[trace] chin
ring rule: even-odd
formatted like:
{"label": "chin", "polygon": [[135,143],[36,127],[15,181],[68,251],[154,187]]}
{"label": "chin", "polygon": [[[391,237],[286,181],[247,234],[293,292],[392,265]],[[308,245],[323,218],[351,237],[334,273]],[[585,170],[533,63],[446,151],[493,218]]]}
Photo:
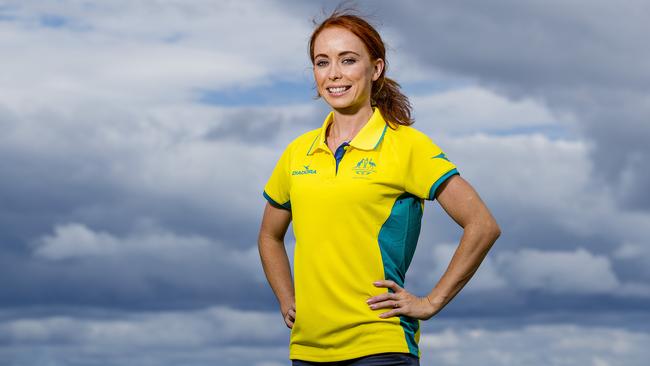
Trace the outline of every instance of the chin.
{"label": "chin", "polygon": [[338,109],[345,109],[351,107],[352,105],[351,103],[347,103],[343,101],[340,101],[337,100],[333,101],[327,101],[328,105],[333,108]]}
{"label": "chin", "polygon": [[327,104],[331,107],[337,109],[346,109],[354,107],[359,102],[348,98],[342,99],[344,98],[324,98]]}

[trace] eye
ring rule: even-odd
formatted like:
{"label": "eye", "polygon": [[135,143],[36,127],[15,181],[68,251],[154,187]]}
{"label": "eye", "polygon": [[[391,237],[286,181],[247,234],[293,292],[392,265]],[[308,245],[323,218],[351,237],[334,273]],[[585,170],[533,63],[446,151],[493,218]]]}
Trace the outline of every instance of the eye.
{"label": "eye", "polygon": [[315,65],[319,67],[323,67],[327,65],[328,63],[328,61],[324,60],[319,60],[317,61],[316,61]]}
{"label": "eye", "polygon": [[347,58],[342,61],[345,64],[353,64],[357,61],[355,59],[351,58]]}

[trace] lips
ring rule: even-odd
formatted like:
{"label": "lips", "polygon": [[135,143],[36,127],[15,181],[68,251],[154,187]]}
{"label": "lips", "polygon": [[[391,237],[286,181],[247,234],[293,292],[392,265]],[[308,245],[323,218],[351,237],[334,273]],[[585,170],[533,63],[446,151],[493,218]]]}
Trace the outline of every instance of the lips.
{"label": "lips", "polygon": [[342,86],[330,87],[326,88],[329,93],[336,96],[336,95],[340,95],[345,93],[345,92],[351,88],[351,85],[346,85],[348,86]]}

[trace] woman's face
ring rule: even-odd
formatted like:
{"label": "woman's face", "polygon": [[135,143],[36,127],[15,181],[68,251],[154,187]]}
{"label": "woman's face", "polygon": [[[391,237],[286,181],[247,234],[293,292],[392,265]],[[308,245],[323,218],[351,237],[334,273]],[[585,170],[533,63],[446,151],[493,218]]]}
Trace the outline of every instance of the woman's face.
{"label": "woman's face", "polygon": [[384,67],[383,59],[372,60],[361,39],[346,29],[339,27],[328,27],[320,32],[314,42],[314,76],[319,93],[332,108],[342,110],[349,109],[355,111],[366,104],[370,106],[370,101],[372,82],[378,79]]}

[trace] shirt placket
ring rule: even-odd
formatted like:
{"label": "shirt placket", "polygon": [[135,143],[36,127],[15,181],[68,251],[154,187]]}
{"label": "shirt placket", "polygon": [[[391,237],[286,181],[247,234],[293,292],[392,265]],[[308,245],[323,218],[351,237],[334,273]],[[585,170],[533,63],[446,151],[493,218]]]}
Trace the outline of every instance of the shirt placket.
{"label": "shirt placket", "polygon": [[336,165],[335,171],[335,175],[338,175],[338,168],[341,161],[347,150],[346,147],[350,145],[349,144],[348,142],[343,142],[336,150],[334,154],[335,161]]}

